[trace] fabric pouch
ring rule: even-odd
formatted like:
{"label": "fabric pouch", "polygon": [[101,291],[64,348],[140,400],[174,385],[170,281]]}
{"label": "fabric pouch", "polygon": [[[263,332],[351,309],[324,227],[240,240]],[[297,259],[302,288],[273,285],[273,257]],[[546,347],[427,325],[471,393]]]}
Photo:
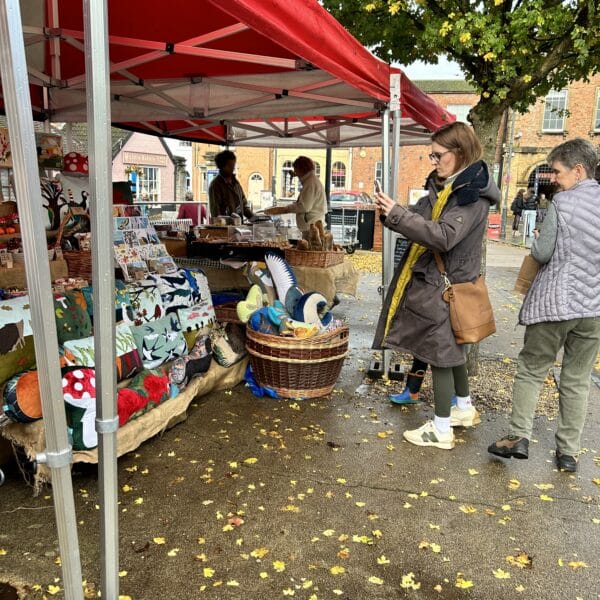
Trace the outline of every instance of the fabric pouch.
{"label": "fabric pouch", "polygon": [[187,354],[187,346],[181,330],[179,320],[176,314],[171,314],[161,319],[132,328],[133,335],[145,369],[154,369],[165,363],[178,357]]}

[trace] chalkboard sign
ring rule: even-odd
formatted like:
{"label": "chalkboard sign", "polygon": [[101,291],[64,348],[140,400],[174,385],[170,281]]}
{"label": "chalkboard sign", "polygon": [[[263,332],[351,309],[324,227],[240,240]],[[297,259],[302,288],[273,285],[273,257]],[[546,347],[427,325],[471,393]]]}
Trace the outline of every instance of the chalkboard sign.
{"label": "chalkboard sign", "polygon": [[396,240],[394,252],[394,268],[396,269],[403,259],[409,250],[412,242],[405,238],[401,237],[397,237]]}

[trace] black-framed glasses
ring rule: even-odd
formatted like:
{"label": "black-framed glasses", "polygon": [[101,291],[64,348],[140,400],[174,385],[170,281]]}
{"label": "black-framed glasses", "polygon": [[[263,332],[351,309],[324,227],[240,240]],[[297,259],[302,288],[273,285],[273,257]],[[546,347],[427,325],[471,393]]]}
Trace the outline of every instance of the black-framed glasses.
{"label": "black-framed glasses", "polygon": [[439,152],[432,152],[432,153],[428,155],[429,159],[434,162],[439,163],[442,157],[443,156],[448,153],[452,152],[452,149],[441,153]]}

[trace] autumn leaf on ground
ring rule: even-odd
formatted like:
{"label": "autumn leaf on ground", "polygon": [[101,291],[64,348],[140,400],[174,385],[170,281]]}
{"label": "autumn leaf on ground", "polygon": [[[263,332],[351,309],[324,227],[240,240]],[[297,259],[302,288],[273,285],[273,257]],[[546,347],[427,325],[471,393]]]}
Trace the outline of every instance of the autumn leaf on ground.
{"label": "autumn leaf on ground", "polygon": [[158,545],[162,545],[166,543],[166,541],[164,537],[155,537],[154,539],[153,537],[153,542]]}
{"label": "autumn leaf on ground", "polygon": [[61,590],[60,586],[54,585],[48,585],[47,590],[48,593],[53,596],[60,592]]}
{"label": "autumn leaf on ground", "polygon": [[284,561],[275,560],[272,564],[275,571],[280,573],[281,572],[285,571],[286,566]]}
{"label": "autumn leaf on ground", "polygon": [[322,532],[324,536],[329,537],[333,536],[335,532],[335,530],[331,529],[327,529]]}
{"label": "autumn leaf on ground", "polygon": [[377,558],[377,563],[380,565],[386,565],[390,564],[390,560],[386,558],[386,556],[385,555],[381,555],[381,556]]}
{"label": "autumn leaf on ground", "polygon": [[382,432],[378,432],[377,435],[378,438],[383,439],[387,438],[388,436],[387,432],[383,431]]}
{"label": "autumn leaf on ground", "polygon": [[384,581],[380,578],[375,576],[372,576],[368,578],[368,582],[373,584],[376,585],[383,585]]}
{"label": "autumn leaf on ground", "polygon": [[0,556],[6,556],[8,553],[8,551],[4,549],[0,548]]}
{"label": "autumn leaf on ground", "polygon": [[568,561],[568,566],[575,570],[582,568],[587,568],[588,566],[585,562],[581,561]]}
{"label": "autumn leaf on ground", "polygon": [[337,557],[341,559],[346,559],[350,556],[350,552],[348,548],[343,548],[337,553]]}
{"label": "autumn leaf on ground", "polygon": [[264,558],[269,552],[269,549],[264,547],[260,547],[255,549],[250,552],[250,555],[255,558],[260,559]]}
{"label": "autumn leaf on ground", "polygon": [[206,578],[212,578],[215,573],[215,570],[209,567],[205,567],[203,570],[203,576]]}
{"label": "autumn leaf on ground", "polygon": [[542,483],[538,484],[534,484],[534,488],[535,487],[540,490],[545,491],[552,489],[555,487],[553,484],[549,483]]}
{"label": "autumn leaf on ground", "polygon": [[474,507],[470,505],[460,505],[459,510],[466,514],[472,514],[477,512],[477,508]]}
{"label": "autumn leaf on ground", "polygon": [[298,506],[292,505],[290,504],[281,509],[284,512],[298,513],[300,512],[300,508]]}
{"label": "autumn leaf on ground", "polygon": [[600,486],[600,478],[596,478],[592,479],[592,482],[596,485]]}
{"label": "autumn leaf on ground", "polygon": [[421,583],[414,580],[414,574],[415,573],[411,572],[403,576],[400,585],[401,588],[406,589],[418,590],[421,586]]}
{"label": "autumn leaf on ground", "polygon": [[126,484],[127,485],[122,486],[122,491],[125,493],[127,493],[133,490],[134,489],[130,486]]}
{"label": "autumn leaf on ground", "polygon": [[478,475],[479,473],[476,469],[472,468],[469,468],[468,471],[469,475],[472,476]]}
{"label": "autumn leaf on ground", "polygon": [[176,557],[178,554],[180,550],[179,548],[173,548],[166,554],[170,557]]}
{"label": "autumn leaf on ground", "polygon": [[510,573],[499,568],[500,569],[494,570],[492,571],[494,576],[498,579],[507,579],[511,578],[511,577]]}
{"label": "autumn leaf on ground", "polygon": [[251,458],[247,458],[242,461],[246,464],[254,464],[258,462],[258,459],[254,457],[249,457]]}
{"label": "autumn leaf on ground", "polygon": [[511,565],[521,568],[532,568],[532,557],[524,552],[520,552],[515,556],[510,555],[506,557],[506,561]]}
{"label": "autumn leaf on ground", "polygon": [[514,490],[518,489],[521,485],[520,481],[515,479],[511,479],[508,483],[507,486],[509,489]]}
{"label": "autumn leaf on ground", "polygon": [[553,502],[554,500],[552,497],[545,494],[541,494],[539,497],[542,501]]}
{"label": "autumn leaf on ground", "polygon": [[337,575],[345,573],[346,571],[345,567],[341,566],[332,566],[329,570],[332,575]]}
{"label": "autumn leaf on ground", "polygon": [[455,587],[462,589],[467,589],[473,587],[473,581],[464,579],[461,573],[458,573],[456,579],[455,583]]}
{"label": "autumn leaf on ground", "polygon": [[135,499],[134,504],[139,505],[143,504],[144,500],[142,497],[139,497]]}

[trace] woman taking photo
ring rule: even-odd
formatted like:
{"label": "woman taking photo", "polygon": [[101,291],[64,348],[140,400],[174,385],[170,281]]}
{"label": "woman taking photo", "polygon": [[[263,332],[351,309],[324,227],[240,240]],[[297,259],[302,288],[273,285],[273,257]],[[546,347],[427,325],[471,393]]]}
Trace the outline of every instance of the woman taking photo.
{"label": "woman taking photo", "polygon": [[[482,243],[490,206],[500,201],[500,193],[481,157],[481,145],[470,127],[462,123],[453,123],[444,126],[433,134],[430,159],[438,178],[444,180],[444,187],[437,192],[430,188],[429,194],[410,209],[397,204],[386,194],[376,194],[376,200],[386,218],[385,226],[411,240],[411,248],[397,270],[390,286],[379,321],[373,346],[411,353],[416,358],[431,365],[434,391],[435,417],[418,429],[404,432],[404,439],[416,445],[450,449],[454,447],[453,426],[471,426],[480,422],[479,415],[470,400],[465,347],[457,344],[451,327],[448,304],[443,300],[444,280],[436,264],[434,253],[440,253],[450,283],[473,282],[480,276]],[[457,398],[457,407],[450,404],[455,390]]]}

